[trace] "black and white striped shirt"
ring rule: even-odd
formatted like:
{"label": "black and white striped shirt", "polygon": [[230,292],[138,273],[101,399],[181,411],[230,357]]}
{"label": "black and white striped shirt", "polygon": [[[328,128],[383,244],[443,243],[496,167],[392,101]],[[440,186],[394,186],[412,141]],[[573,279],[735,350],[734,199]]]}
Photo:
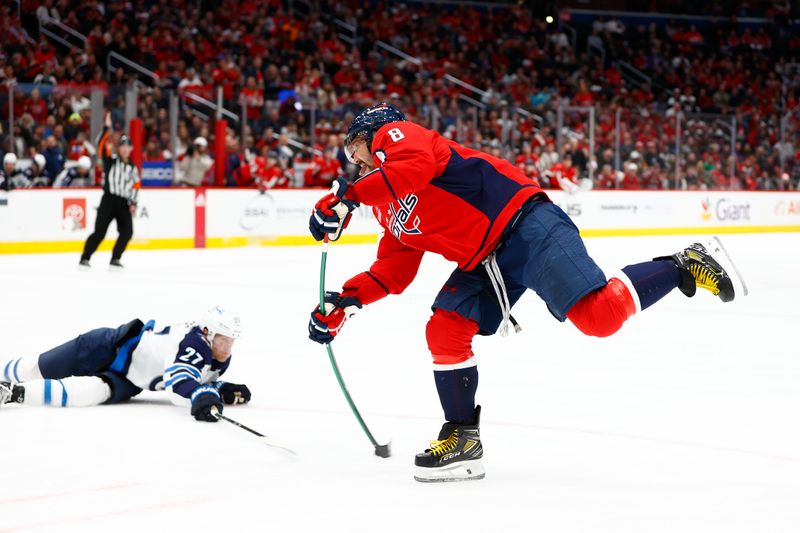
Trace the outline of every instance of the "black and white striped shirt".
{"label": "black and white striped shirt", "polygon": [[106,193],[126,198],[130,204],[136,204],[138,199],[139,183],[139,172],[137,167],[129,161],[125,162],[115,154],[104,159],[104,177],[103,188]]}
{"label": "black and white striped shirt", "polygon": [[104,170],[103,185],[104,192],[127,199],[129,204],[138,204],[138,193],[140,185],[140,177],[138,168],[129,160],[128,162],[123,161],[118,155],[109,153],[106,143],[110,132],[106,126],[103,131],[98,146],[98,154],[102,157]]}

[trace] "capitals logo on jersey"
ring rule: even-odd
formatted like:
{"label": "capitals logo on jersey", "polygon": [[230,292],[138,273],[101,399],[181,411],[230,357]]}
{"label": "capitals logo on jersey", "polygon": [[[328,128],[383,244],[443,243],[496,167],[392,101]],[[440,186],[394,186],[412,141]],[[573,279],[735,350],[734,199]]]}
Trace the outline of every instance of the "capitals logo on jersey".
{"label": "capitals logo on jersey", "polygon": [[419,231],[420,219],[417,215],[412,218],[413,212],[419,201],[417,196],[413,194],[409,194],[405,198],[398,200],[399,208],[396,208],[394,203],[390,204],[389,207],[392,214],[388,224],[393,235],[399,240],[402,235],[419,235],[423,232]]}

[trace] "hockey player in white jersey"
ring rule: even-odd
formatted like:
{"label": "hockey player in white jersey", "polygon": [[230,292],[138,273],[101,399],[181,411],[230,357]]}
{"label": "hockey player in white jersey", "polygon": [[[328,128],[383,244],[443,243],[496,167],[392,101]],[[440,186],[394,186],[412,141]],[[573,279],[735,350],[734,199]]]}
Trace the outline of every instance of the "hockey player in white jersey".
{"label": "hockey player in white jersey", "polygon": [[153,391],[166,390],[174,403],[190,406],[191,415],[197,420],[215,422],[225,403],[229,405],[249,402],[251,394],[247,386],[224,382],[219,379],[230,366],[232,345],[241,334],[240,318],[235,314],[218,306],[210,309],[198,320],[178,325],[172,325],[156,331],[152,320],[146,323],[136,319],[117,328],[94,329],[40,355],[0,361],[0,405],[11,402],[27,405],[74,407],[125,402],[145,389]]}

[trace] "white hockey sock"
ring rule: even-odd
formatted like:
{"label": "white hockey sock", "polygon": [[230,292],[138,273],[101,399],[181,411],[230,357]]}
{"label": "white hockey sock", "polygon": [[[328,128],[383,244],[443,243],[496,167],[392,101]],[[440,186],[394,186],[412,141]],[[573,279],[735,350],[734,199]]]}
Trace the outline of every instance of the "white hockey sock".
{"label": "white hockey sock", "polygon": [[38,363],[39,356],[28,356],[26,357],[9,359],[0,361],[0,380],[16,383],[34,380],[42,379],[42,375],[39,368]]}
{"label": "white hockey sock", "polygon": [[25,389],[24,404],[37,406],[76,407],[92,406],[101,404],[111,397],[111,388],[102,378],[90,376],[75,376],[59,380],[43,379],[21,383]]}

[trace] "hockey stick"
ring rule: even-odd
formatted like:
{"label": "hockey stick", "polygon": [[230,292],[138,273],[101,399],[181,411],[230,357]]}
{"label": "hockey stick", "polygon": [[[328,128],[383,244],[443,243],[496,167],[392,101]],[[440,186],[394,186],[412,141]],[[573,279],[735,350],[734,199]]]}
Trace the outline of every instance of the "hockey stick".
{"label": "hockey stick", "polygon": [[283,445],[276,442],[271,438],[256,431],[236,421],[221,414],[216,408],[212,408],[214,411],[213,415],[219,420],[223,420],[248,432],[260,438],[261,442],[267,446],[283,450],[297,457],[297,453],[291,449]]}
{"label": "hockey stick", "polygon": [[[352,399],[343,380],[333,353],[330,343],[326,343],[325,346],[335,375],[339,385],[354,415],[375,449],[375,454],[380,457],[385,458],[390,457],[389,443],[385,444],[379,444],[373,436],[363,419]],[[325,316],[325,280],[327,256],[329,241],[327,233],[324,237],[320,273],[320,312]]]}

